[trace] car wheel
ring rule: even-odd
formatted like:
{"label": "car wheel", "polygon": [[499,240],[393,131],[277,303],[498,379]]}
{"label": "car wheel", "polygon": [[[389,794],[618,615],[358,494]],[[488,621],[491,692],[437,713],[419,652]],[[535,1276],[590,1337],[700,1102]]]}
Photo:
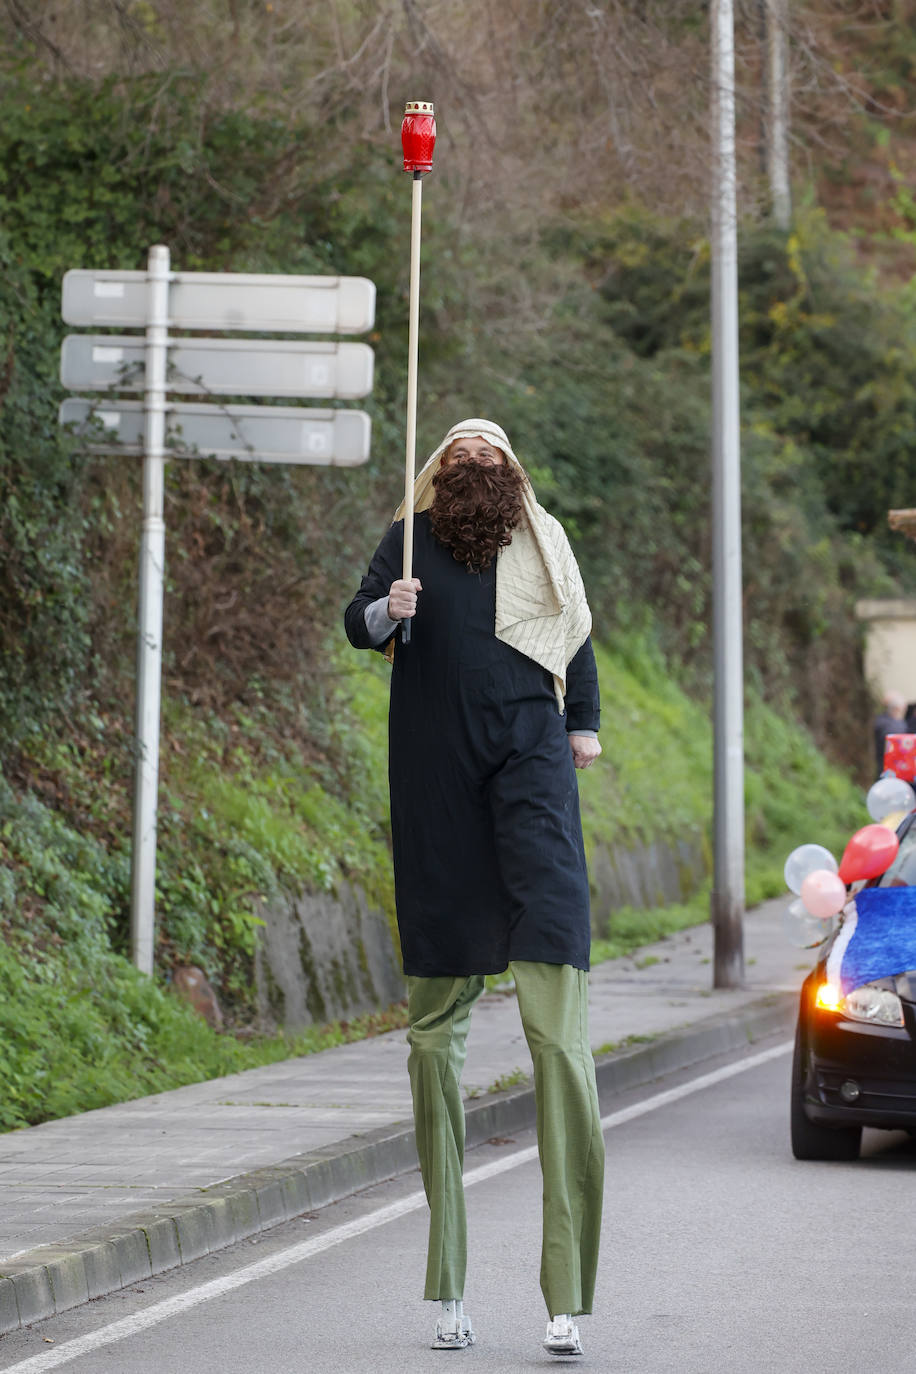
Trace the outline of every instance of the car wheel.
{"label": "car wheel", "polygon": [[840,1161],[852,1161],[859,1157],[862,1127],[830,1127],[811,1122],[807,1116],[804,1105],[804,1093],[806,1072],[801,1023],[796,1032],[792,1071],[790,1106],[791,1145],[794,1157],[799,1160]]}

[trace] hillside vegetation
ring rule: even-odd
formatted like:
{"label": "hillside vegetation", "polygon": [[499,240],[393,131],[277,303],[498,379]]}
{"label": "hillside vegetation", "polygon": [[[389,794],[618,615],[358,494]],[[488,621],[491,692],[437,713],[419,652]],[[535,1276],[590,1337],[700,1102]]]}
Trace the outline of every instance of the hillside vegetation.
{"label": "hillside vegetation", "polygon": [[[301,9],[281,3],[180,6],[168,0],[38,1],[0,15],[0,769],[0,901],[8,1076],[11,1123],[237,1066],[245,1055],[289,1053],[283,1039],[253,1045],[252,959],[260,904],[279,888],[328,890],[357,875],[379,908],[391,914],[384,766],[384,670],[341,650],[340,614],[397,500],[403,459],[409,197],[396,139],[404,98],[434,95],[439,116],[438,164],[425,193],[419,444],[427,451],[457,417],[488,413],[507,428],[543,502],[565,522],[581,559],[602,652],[607,766],[583,786],[589,844],[650,837],[675,824],[706,836],[709,816],[709,379],[705,5],[648,3],[549,3],[419,4],[385,10],[347,0]],[[906,188],[914,147],[905,95],[916,56],[910,4],[825,5],[792,5],[795,218],[789,234],[770,226],[759,165],[761,51],[754,4],[740,14],[742,372],[750,896],[777,891],[782,856],[802,835],[836,844],[859,822],[856,788],[870,767],[856,599],[913,589],[913,559],[884,526],[888,506],[913,504],[915,208]],[[198,962],[215,982],[240,1041],[201,1028],[163,989],[145,986],[125,964],[139,469],[132,459],[84,457],[57,425],[61,274],[70,266],[139,268],[153,242],[167,242],[178,269],[365,274],[378,284],[372,460],[355,472],[180,460],[169,464],[158,968]],[[73,1044],[72,1094],[36,1091],[59,1039]],[[617,931],[630,943],[651,926],[623,913]],[[703,917],[703,893],[671,920]],[[84,1073],[89,1060],[145,1068]]]}
{"label": "hillside vegetation", "polygon": [[[257,722],[243,721],[244,741],[211,719],[203,729],[171,719],[159,876],[160,966],[192,958],[218,978],[230,1031],[215,1032],[165,988],[137,973],[124,958],[128,838],[102,842],[94,837],[99,812],[82,810],[104,792],[115,815],[128,804],[111,774],[99,785],[109,754],[102,721],[78,745],[45,757],[45,800],[0,781],[0,921],[0,1128],[20,1125],[304,1053],[403,1024],[403,1007],[290,1035],[277,1034],[251,1014],[251,953],[256,932],[255,904],[280,888],[332,891],[343,879],[363,883],[376,907],[393,912],[384,774],[388,669],[376,655],[349,655],[337,665],[333,730],[325,742],[336,771],[277,743],[253,753]],[[646,640],[633,636],[616,648],[597,649],[602,690],[612,706],[602,768],[582,778],[583,825],[589,856],[608,846],[683,839],[707,844],[711,807],[711,738],[707,712],[679,688]],[[804,733],[752,698],[748,718],[748,896],[752,903],[780,892],[785,854],[805,837],[839,851],[865,815],[860,792],[818,752]],[[709,887],[703,884],[690,901],[652,910],[621,909],[599,931],[593,957],[612,957],[707,916]]]}

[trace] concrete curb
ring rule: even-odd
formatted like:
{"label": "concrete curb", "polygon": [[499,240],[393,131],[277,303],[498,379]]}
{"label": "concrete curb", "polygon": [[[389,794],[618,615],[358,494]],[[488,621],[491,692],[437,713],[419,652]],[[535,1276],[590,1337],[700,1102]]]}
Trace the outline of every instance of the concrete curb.
{"label": "concrete curb", "polygon": [[[212,1253],[258,1233],[418,1167],[412,1123],[403,1121],[238,1177],[209,1189],[201,1189],[87,1233],[58,1247],[42,1246],[2,1266],[0,1273],[0,1334],[12,1331]],[[620,1093],[737,1050],[761,1038],[792,1029],[798,998],[796,993],[771,995],[741,1008],[596,1058],[599,1099],[603,1110]],[[517,1088],[466,1102],[468,1147],[535,1126],[534,1088],[528,1083]]]}

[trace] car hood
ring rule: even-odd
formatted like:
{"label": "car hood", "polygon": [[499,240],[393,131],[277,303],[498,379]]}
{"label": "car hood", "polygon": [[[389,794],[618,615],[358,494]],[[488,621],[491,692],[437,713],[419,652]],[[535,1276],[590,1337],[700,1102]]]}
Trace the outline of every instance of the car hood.
{"label": "car hood", "polygon": [[825,954],[826,979],[845,994],[855,988],[877,979],[905,973],[916,968],[916,887],[864,888],[847,907],[841,924]]}

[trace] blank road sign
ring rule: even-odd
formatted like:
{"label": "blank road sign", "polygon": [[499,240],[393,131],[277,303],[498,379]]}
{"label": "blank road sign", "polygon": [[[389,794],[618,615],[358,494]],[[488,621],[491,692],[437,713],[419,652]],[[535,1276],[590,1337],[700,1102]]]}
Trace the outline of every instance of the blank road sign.
{"label": "blank road sign", "polygon": [[[322,465],[356,466],[369,460],[371,419],[364,411],[292,407],[215,405],[187,403],[166,405],[166,432],[167,456],[233,458],[245,461]],[[90,452],[142,455],[144,448],[144,408],[141,402],[75,399],[63,401],[58,414],[61,424],[70,424],[86,438],[85,449]]]}
{"label": "blank road sign", "polygon": [[[373,384],[374,354],[366,344],[316,341],[182,338],[169,341],[165,388],[172,393],[247,396],[296,396],[327,399],[357,399],[370,394]],[[143,391],[145,383],[145,345],[142,337],[106,335],[68,335],[63,342],[61,357],[61,382],[66,388],[77,390]]]}
{"label": "blank road sign", "polygon": [[[277,274],[178,273],[169,274],[169,324],[174,328],[229,331],[360,334],[373,327],[376,291],[374,282],[362,277],[288,276]],[[76,270],[63,274],[62,311],[64,322],[73,325],[144,327],[148,319],[148,279],[146,271]]]}

